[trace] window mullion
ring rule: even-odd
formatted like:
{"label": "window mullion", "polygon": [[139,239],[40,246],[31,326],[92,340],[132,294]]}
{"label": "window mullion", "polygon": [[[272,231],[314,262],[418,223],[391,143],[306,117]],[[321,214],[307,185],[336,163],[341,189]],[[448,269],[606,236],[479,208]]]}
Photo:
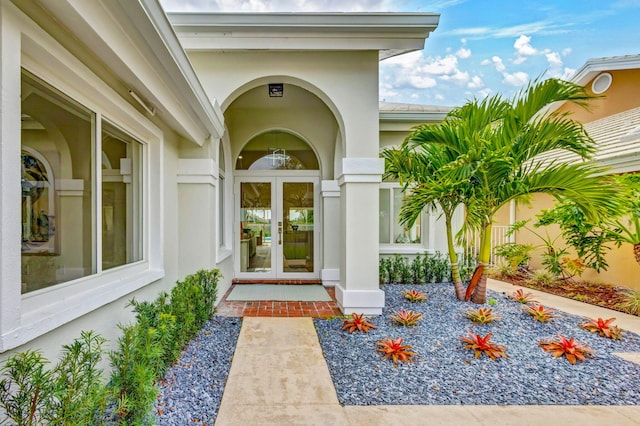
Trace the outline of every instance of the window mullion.
{"label": "window mullion", "polygon": [[102,116],[99,112],[94,115],[94,130],[92,136],[94,140],[93,146],[94,146],[92,170],[94,175],[93,182],[93,196],[92,205],[95,213],[91,216],[94,217],[93,230],[94,236],[93,257],[95,264],[95,272],[99,274],[103,270],[102,259],[102,182],[103,178],[102,167]]}

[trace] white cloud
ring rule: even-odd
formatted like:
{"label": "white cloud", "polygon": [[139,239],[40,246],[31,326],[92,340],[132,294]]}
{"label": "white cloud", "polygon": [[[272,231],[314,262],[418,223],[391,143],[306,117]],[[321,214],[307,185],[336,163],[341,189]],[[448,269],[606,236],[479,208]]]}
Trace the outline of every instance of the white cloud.
{"label": "white cloud", "polygon": [[503,75],[503,83],[514,86],[521,86],[525,84],[529,81],[529,75],[524,72],[515,72],[511,74],[505,72]]}
{"label": "white cloud", "polygon": [[502,72],[505,71],[506,68],[502,60],[499,56],[493,56],[490,63],[493,63],[495,67],[495,68],[498,72]]}
{"label": "white cloud", "polygon": [[408,76],[407,80],[410,85],[415,88],[422,89],[431,88],[436,86],[438,84],[434,78],[427,76],[416,75],[412,75]]}
{"label": "white cloud", "polygon": [[519,64],[524,62],[530,57],[541,53],[530,44],[531,38],[525,35],[521,35],[516,40],[513,47],[515,48],[516,52],[515,51],[516,57],[514,60],[514,64]]}
{"label": "white cloud", "polygon": [[468,72],[463,72],[459,70],[456,70],[453,74],[440,76],[442,77],[439,78],[444,81],[449,81],[453,82],[458,85],[463,85],[469,81],[470,77]]}
{"label": "white cloud", "polygon": [[562,67],[563,63],[562,58],[561,60],[560,56],[561,55],[556,52],[550,52],[545,54],[545,56],[551,68],[557,68]]}
{"label": "white cloud", "polygon": [[422,66],[420,70],[425,73],[435,75],[450,75],[454,74],[457,70],[457,58],[453,55],[448,55],[444,57],[437,56],[436,58],[429,60],[426,64]]}
{"label": "white cloud", "polygon": [[479,89],[483,87],[484,87],[484,83],[480,77],[479,76],[475,76],[470,79],[472,80],[468,82],[467,87],[471,89]]}
{"label": "white cloud", "polygon": [[493,91],[489,88],[485,88],[483,89],[478,91],[477,94],[479,98],[483,99],[489,96],[492,92]]}
{"label": "white cloud", "polygon": [[471,57],[471,50],[467,48],[462,47],[456,52],[456,56],[460,58],[461,59],[466,59],[470,57]]}

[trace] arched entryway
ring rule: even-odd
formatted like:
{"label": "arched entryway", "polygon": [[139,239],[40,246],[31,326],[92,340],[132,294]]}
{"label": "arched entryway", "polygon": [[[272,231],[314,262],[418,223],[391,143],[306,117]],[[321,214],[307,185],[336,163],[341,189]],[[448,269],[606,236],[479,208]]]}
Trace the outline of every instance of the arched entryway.
{"label": "arched entryway", "polygon": [[308,90],[292,84],[282,84],[283,96],[271,97],[268,83],[251,88],[236,98],[225,111],[234,161],[234,274],[237,280],[320,280],[323,266],[322,245],[322,209],[320,193],[321,182],[325,175],[333,178],[333,165],[339,129],[336,119],[324,102]]}

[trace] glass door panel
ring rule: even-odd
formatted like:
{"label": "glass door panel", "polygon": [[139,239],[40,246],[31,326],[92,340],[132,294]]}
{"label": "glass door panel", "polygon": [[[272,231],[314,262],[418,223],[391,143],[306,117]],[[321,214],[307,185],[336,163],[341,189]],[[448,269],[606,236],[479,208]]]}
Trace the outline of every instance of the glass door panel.
{"label": "glass door panel", "polygon": [[287,273],[314,273],[314,184],[310,182],[282,182],[282,220],[283,226],[282,245],[283,257],[282,272]]}
{"label": "glass door panel", "polygon": [[249,272],[268,273],[272,271],[272,186],[272,182],[240,182],[240,189],[240,250],[240,272]]}

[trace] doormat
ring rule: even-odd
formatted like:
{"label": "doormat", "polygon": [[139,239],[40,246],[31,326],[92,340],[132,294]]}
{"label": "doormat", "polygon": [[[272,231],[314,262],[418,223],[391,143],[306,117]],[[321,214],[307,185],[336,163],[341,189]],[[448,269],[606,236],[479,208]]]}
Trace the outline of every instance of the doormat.
{"label": "doormat", "polygon": [[227,297],[226,301],[309,301],[330,302],[332,300],[322,285],[294,285],[249,284],[245,285],[235,285],[231,292]]}

